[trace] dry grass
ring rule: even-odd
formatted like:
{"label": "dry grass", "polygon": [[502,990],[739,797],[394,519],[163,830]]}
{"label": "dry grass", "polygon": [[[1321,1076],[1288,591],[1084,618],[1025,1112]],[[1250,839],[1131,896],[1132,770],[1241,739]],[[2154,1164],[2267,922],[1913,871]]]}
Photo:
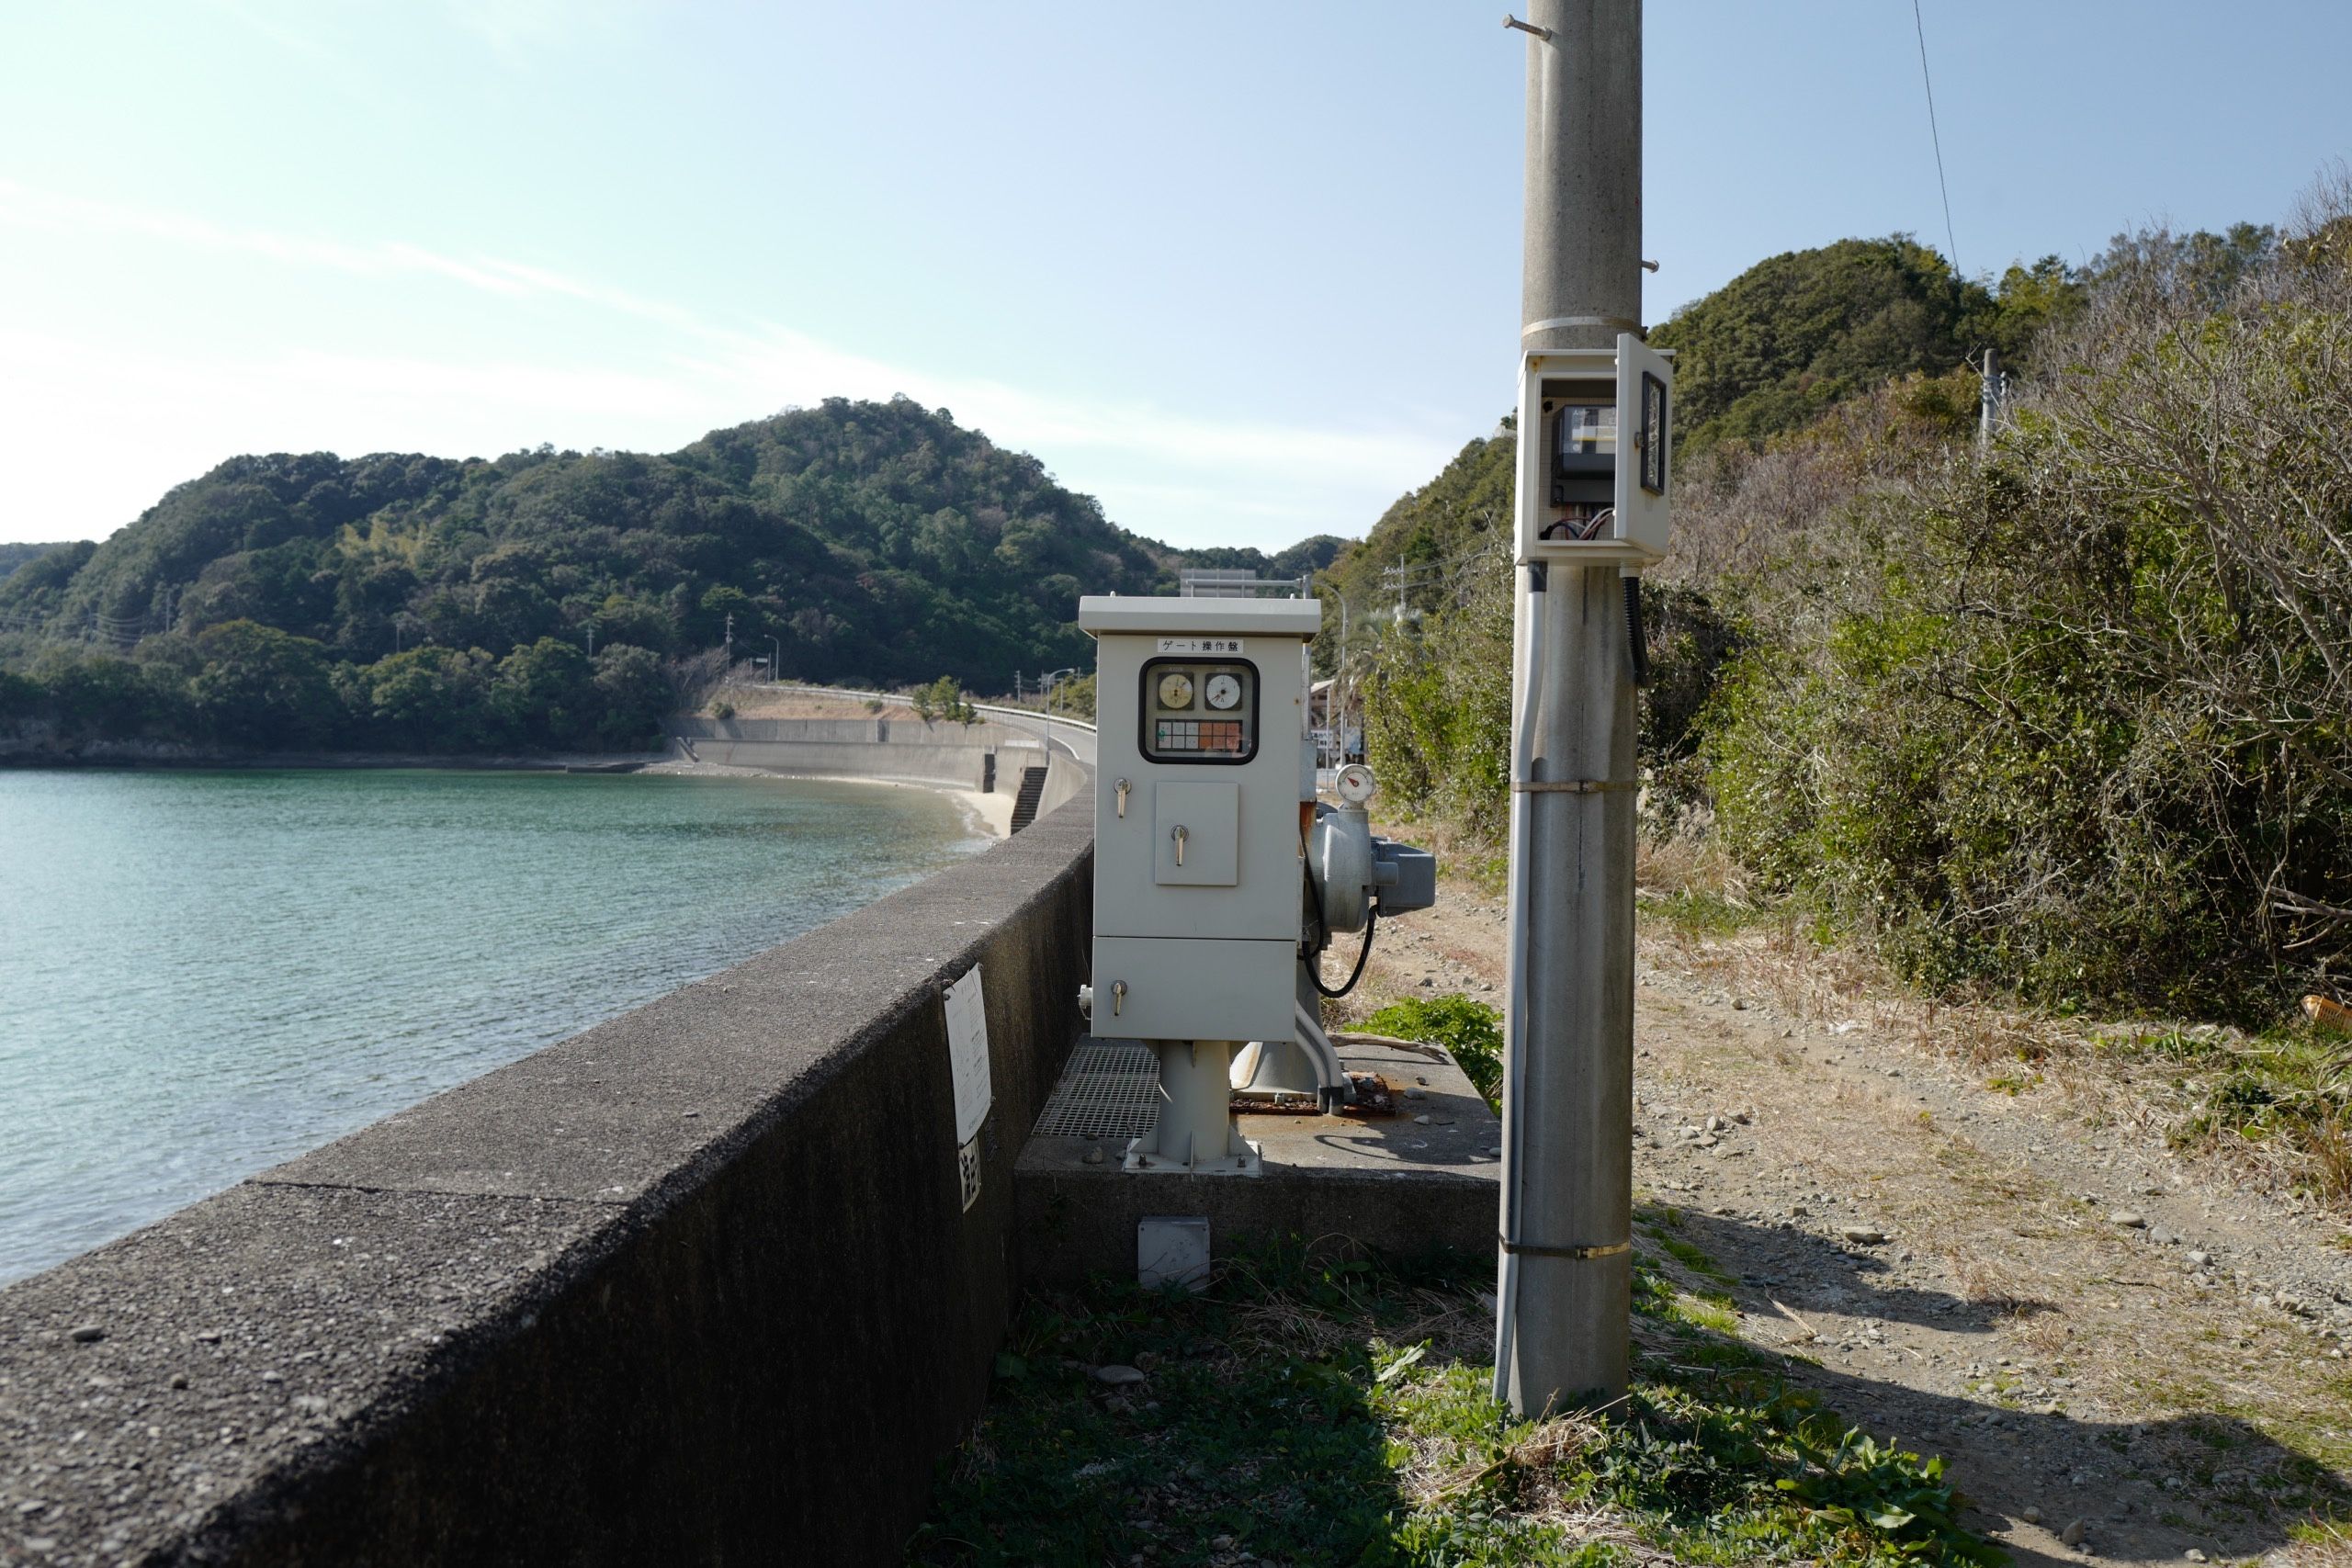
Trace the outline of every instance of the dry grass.
{"label": "dry grass", "polygon": [[804,718],[820,719],[885,719],[920,723],[911,707],[895,701],[887,703],[878,712],[869,709],[864,700],[759,686],[728,685],[712,694],[711,703],[724,700],[733,705],[737,718],[752,719]]}
{"label": "dry grass", "polygon": [[1951,1244],[1943,1248],[1948,1270],[1966,1302],[2003,1318],[2021,1318],[2051,1311],[2049,1304],[2027,1292],[2010,1270],[1961,1244]]}
{"label": "dry grass", "polygon": [[2293,1543],[2265,1562],[2275,1561],[2283,1568],[2352,1568],[2352,1527],[2324,1523],[2312,1526],[2305,1538]]}
{"label": "dry grass", "polygon": [[1722,847],[1718,836],[1684,832],[1662,840],[1644,834],[1636,843],[1635,877],[1638,889],[1655,896],[1705,895],[1739,908],[1754,908],[1749,875]]}

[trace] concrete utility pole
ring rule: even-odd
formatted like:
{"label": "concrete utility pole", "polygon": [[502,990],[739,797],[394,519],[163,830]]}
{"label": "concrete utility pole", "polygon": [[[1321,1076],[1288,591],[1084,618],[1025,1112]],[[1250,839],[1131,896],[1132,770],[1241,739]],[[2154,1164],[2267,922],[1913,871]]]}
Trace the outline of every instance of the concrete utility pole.
{"label": "concrete utility pole", "polygon": [[[1511,953],[1499,1281],[1496,1393],[1521,1415],[1604,1404],[1623,1395],[1629,1377],[1634,858],[1637,734],[1625,597],[1618,564],[1577,565],[1556,560],[1520,566],[1514,681]],[[1527,42],[1522,349],[1615,348],[1618,333],[1641,332],[1642,20],[1639,0],[1532,0]],[[1521,427],[1521,442],[1542,441],[1544,430]],[[1630,430],[1633,410],[1618,411],[1620,432]],[[1634,460],[1621,438],[1617,461]]]}
{"label": "concrete utility pole", "polygon": [[1984,351],[1981,378],[1979,444],[1980,450],[1988,448],[1997,424],[2004,398],[2005,386],[1996,350],[1988,346]]}

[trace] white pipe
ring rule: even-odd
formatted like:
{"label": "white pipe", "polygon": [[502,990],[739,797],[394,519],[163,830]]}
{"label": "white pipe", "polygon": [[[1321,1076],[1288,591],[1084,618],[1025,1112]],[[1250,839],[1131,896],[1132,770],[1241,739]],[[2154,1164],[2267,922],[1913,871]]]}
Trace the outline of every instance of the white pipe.
{"label": "white pipe", "polygon": [[[1522,863],[1529,848],[1529,793],[1520,786],[1532,779],[1532,721],[1543,694],[1543,595],[1532,587],[1532,574],[1542,568],[1522,568],[1515,608],[1521,634],[1516,640],[1521,665],[1514,685],[1524,695],[1513,719],[1510,778],[1509,886],[1507,895],[1507,1006],[1503,1090],[1502,1237],[1514,1244],[1519,1238],[1519,1158],[1522,1151],[1519,1132],[1523,1098],[1520,1078],[1523,1066],[1528,1002],[1528,867]],[[1505,1401],[1514,1344],[1518,1267],[1516,1254],[1504,1248],[1498,1263],[1494,1397]]]}
{"label": "white pipe", "polygon": [[1295,1014],[1300,1026],[1302,1046],[1316,1063],[1319,1087],[1326,1090],[1347,1088],[1348,1083],[1343,1066],[1332,1043],[1303,1002],[1295,1002]]}

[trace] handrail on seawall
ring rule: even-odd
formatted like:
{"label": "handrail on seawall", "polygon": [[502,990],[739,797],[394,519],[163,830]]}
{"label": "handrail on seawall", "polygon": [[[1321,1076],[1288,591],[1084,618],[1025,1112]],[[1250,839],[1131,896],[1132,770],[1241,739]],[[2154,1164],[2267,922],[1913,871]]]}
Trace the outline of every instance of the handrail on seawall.
{"label": "handrail on seawall", "polygon": [[[1091,810],[1080,797],[986,852],[750,961],[429,1100],[55,1269],[0,1290],[0,1529],[51,1540],[59,1564],[153,1561],[248,1564],[775,1561],[895,1563],[926,1506],[935,1467],[978,1416],[1017,1290],[1012,1173],[1023,1142],[1073,1043],[1091,924]],[[979,1193],[963,1208],[942,990],[977,964],[983,974],[994,1103],[978,1138]]]}

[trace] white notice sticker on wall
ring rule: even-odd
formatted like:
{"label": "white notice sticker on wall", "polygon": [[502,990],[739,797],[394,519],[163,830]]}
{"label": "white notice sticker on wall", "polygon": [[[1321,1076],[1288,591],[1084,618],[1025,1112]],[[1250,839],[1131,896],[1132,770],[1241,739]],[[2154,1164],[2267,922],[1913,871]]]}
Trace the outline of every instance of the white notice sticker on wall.
{"label": "white notice sticker on wall", "polygon": [[1202,655],[1239,655],[1245,651],[1244,639],[1238,637],[1161,637],[1156,642],[1159,654]]}
{"label": "white notice sticker on wall", "polygon": [[958,1152],[958,1167],[962,1210],[967,1212],[974,1205],[980,1192],[981,1175],[978,1142],[976,1138],[960,1146]]}
{"label": "white notice sticker on wall", "polygon": [[959,1146],[972,1142],[993,1102],[980,967],[976,965],[948,987],[944,998],[956,1120],[956,1141]]}

